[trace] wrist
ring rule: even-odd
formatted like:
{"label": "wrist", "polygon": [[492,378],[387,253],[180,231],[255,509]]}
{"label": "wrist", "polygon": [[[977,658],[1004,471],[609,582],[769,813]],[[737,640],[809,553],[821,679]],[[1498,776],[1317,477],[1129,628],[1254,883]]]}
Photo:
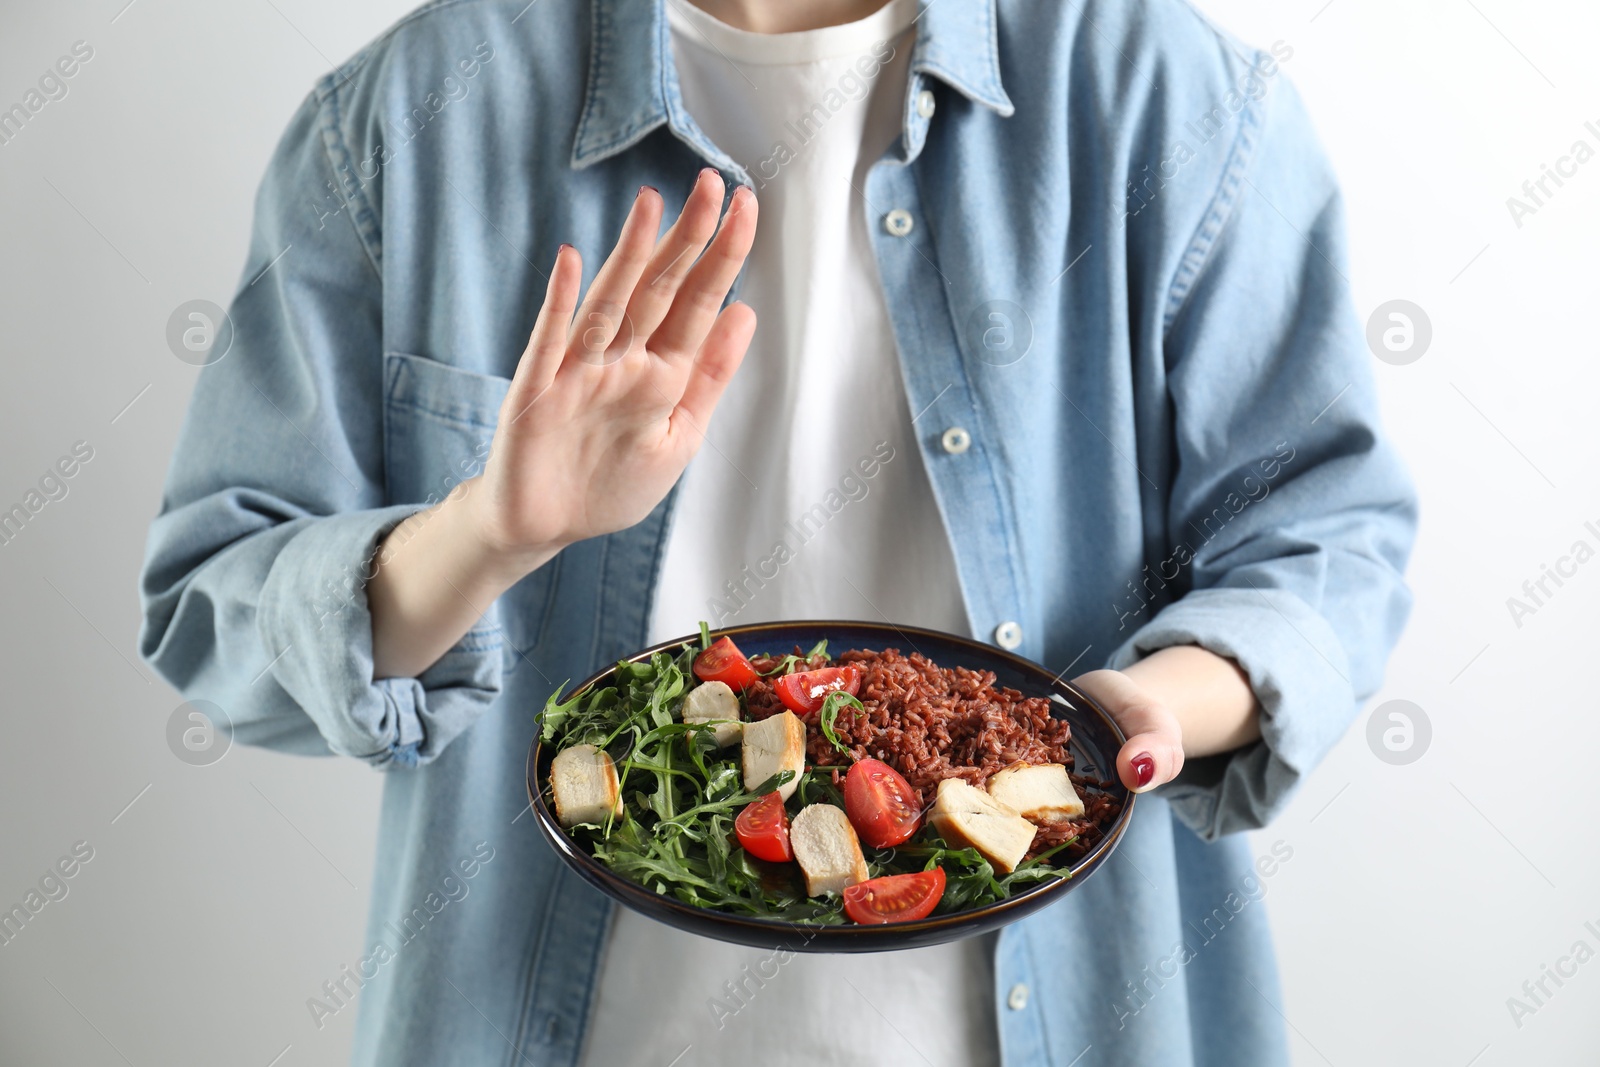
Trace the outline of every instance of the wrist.
{"label": "wrist", "polygon": [[480,585],[498,595],[537,569],[565,548],[568,542],[555,540],[530,543],[517,542],[507,537],[492,517],[489,486],[481,475],[461,482],[437,508],[448,513],[447,525],[450,529],[450,539],[462,552],[464,566],[479,579]]}

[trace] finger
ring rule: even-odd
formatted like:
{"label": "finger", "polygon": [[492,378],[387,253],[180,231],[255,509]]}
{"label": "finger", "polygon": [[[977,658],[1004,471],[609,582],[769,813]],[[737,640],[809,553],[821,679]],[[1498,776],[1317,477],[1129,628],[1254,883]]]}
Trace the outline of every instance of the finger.
{"label": "finger", "polygon": [[569,352],[590,362],[605,362],[598,358],[626,326],[625,307],[655,246],[662,210],[662,199],[656,190],[647,186],[641,188],[624,224],[616,245],[594,278],[577,313],[568,345]]}
{"label": "finger", "polygon": [[1144,792],[1162,785],[1174,779],[1182,769],[1184,758],[1181,743],[1175,736],[1164,731],[1151,731],[1132,735],[1119,752],[1117,759],[1118,778],[1133,792]]}
{"label": "finger", "polygon": [[1096,670],[1074,679],[1073,684],[1097,701],[1117,723],[1127,740],[1118,752],[1116,763],[1119,779],[1132,791],[1143,792],[1171,781],[1181,771],[1184,760],[1182,731],[1177,720],[1167,708],[1151,699],[1140,685],[1118,670]]}
{"label": "finger", "polygon": [[717,403],[742,362],[756,327],[756,314],[748,305],[735,301],[717,317],[692,365],[684,393],[673,415],[674,431],[678,430],[680,422],[697,443],[702,438]]}
{"label": "finger", "polygon": [[679,217],[660,242],[645,269],[640,283],[633,293],[627,309],[628,318],[638,336],[649,337],[658,327],[668,311],[680,285],[715,232],[725,187],[717,170],[708,167],[701,171]]}
{"label": "finger", "polygon": [[700,351],[725,297],[743,265],[753,243],[758,213],[757,200],[748,187],[741,187],[735,193],[721,227],[704,254],[689,272],[663,321],[651,336],[650,348],[670,358],[685,358]]}
{"label": "finger", "polygon": [[573,314],[580,291],[582,271],[582,255],[571,245],[563,244],[559,249],[548,280],[545,297],[525,350],[515,371],[507,402],[515,405],[510,422],[514,422],[528,406],[548,389],[563,361]]}

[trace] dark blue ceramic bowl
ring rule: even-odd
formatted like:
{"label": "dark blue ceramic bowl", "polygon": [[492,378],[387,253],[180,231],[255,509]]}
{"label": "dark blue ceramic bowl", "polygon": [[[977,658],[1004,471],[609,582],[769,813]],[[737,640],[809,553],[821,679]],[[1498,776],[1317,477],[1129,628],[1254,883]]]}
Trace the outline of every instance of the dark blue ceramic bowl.
{"label": "dark blue ceramic bowl", "polygon": [[[1057,700],[1057,715],[1071,722],[1074,772],[1116,782],[1110,791],[1122,804],[1121,812],[1100,842],[1071,866],[1071,877],[1029,888],[1003,901],[973,909],[899,924],[822,926],[748,917],[699,908],[658,894],[615,873],[594,859],[558,825],[549,797],[547,772],[555,751],[535,740],[528,755],[527,788],[540,830],[565,862],[583,879],[619,903],[657,920],[698,935],[749,946],[819,952],[873,952],[920,947],[969,937],[995,929],[1046,907],[1081,885],[1114,852],[1131,818],[1136,797],[1116,780],[1114,759],[1125,737],[1106,712],[1088,696],[1035,663],[970,639],[926,629],[860,622],[806,621],[743,626],[713,632],[715,637],[730,635],[745,654],[784,654],[826,638],[832,650],[898,648],[903,652],[918,651],[941,666],[993,670],[998,685]],[[631,663],[700,638],[696,634],[646,649],[626,659]],[[583,682],[574,692],[608,684],[615,667],[614,663]]]}

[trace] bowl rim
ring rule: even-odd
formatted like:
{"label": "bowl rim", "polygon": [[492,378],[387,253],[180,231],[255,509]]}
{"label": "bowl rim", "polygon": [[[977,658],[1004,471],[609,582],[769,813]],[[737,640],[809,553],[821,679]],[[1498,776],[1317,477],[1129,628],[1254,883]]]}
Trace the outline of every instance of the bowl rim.
{"label": "bowl rim", "polygon": [[[647,888],[616,873],[582,850],[558,823],[543,796],[544,790],[535,788],[543,742],[541,712],[528,755],[524,784],[540,830],[558,852],[592,883],[604,882],[608,894],[627,897],[646,915],[662,907],[683,919],[685,924],[718,923],[764,935],[797,934],[809,940],[832,937],[901,939],[982,919],[1001,917],[1020,907],[1029,912],[1044,898],[1067,889],[1081,872],[1091,872],[1115,850],[1130,823],[1138,794],[1124,785],[1125,798],[1122,810],[1099,842],[1070,867],[1067,876],[1034,886],[982,907],[905,922],[881,924],[820,924],[740,915],[692,905]],[[922,627],[856,620],[786,620],[779,622],[751,623],[711,630],[712,639],[792,627],[869,629],[899,635],[909,643],[915,634],[963,646],[1008,661],[1027,674],[1047,672],[1042,665],[1004,649],[965,636]],[[700,632],[661,642],[607,665],[564,692],[566,700],[591,688],[615,671],[619,662],[633,663],[701,639]],[[1109,728],[1119,751],[1128,736],[1096,700],[1057,674],[1046,684],[1063,689]]]}

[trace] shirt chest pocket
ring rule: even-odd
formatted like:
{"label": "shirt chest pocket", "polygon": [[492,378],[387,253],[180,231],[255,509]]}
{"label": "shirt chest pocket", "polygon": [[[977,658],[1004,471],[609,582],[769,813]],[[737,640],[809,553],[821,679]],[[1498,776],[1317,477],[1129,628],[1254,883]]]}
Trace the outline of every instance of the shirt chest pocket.
{"label": "shirt chest pocket", "polygon": [[508,379],[466,371],[430,359],[390,352],[384,360],[384,438],[386,491],[389,504],[441,502],[458,484],[481,473],[488,457],[500,406],[511,384]]}
{"label": "shirt chest pocket", "polygon": [[[431,359],[400,353],[387,353],[384,358],[384,452],[387,503],[438,504],[465,481],[481,473],[488,458],[501,404],[510,386],[509,379],[467,371]],[[498,621],[513,649],[508,650],[507,669],[515,669],[516,654],[535,645],[548,610],[556,566],[549,563],[502,596]],[[479,628],[492,626],[488,618]]]}

